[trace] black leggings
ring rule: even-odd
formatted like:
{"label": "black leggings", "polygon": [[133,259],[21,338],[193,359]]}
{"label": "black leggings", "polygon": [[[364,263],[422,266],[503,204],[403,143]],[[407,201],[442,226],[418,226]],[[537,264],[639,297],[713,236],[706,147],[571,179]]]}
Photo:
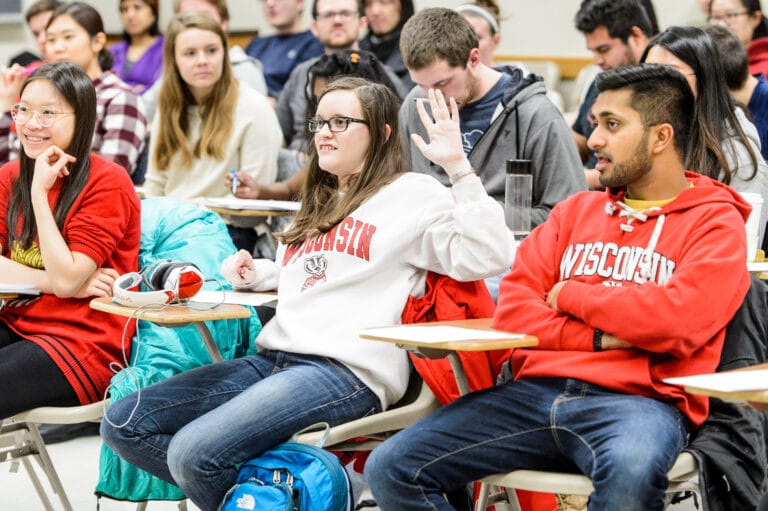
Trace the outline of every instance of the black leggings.
{"label": "black leggings", "polygon": [[78,397],[61,371],[45,351],[36,344],[21,337],[10,329],[5,323],[0,322],[0,418],[5,418],[26,410],[41,406],[76,406],[80,404]]}

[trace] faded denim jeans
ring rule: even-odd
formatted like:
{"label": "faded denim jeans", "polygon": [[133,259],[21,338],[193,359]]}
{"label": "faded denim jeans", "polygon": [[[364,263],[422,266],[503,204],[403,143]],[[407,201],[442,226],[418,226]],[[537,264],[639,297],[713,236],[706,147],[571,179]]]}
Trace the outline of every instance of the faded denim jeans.
{"label": "faded denim jeans", "polygon": [[215,511],[228,490],[235,482],[237,474],[236,464],[253,458],[276,444],[289,439],[295,432],[318,422],[327,422],[332,426],[380,411],[378,397],[344,365],[330,358],[269,351],[255,355],[204,366],[182,373],[113,402],[108,409],[101,427],[102,438],[121,458],[179,487],[203,511]]}
{"label": "faded denim jeans", "polygon": [[582,472],[591,476],[595,489],[589,504],[589,511],[644,511],[664,509],[664,499],[668,473],[687,441],[687,430],[682,414],[671,405],[645,397],[621,394],[577,380],[552,378],[512,381],[462,397],[395,435],[374,451],[366,464],[365,473],[379,507],[385,511],[434,510],[453,509],[442,494],[491,474],[521,469]]}

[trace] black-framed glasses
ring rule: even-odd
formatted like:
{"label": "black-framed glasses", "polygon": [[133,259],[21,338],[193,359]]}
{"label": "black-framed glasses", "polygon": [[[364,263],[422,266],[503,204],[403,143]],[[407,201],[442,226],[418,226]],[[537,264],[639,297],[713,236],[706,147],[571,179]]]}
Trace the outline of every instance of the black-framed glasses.
{"label": "black-framed glasses", "polygon": [[316,133],[322,130],[323,126],[327,124],[331,132],[337,133],[346,131],[350,123],[357,123],[368,124],[366,120],[348,117],[335,116],[328,119],[323,119],[318,117],[308,118],[307,125],[308,131],[312,133]]}
{"label": "black-framed glasses", "polygon": [[337,16],[343,20],[348,20],[360,16],[360,12],[353,10],[341,10],[337,11],[317,12],[316,19],[322,21],[335,19]]}
{"label": "black-framed glasses", "polygon": [[742,12],[736,12],[728,13],[721,15],[711,15],[707,17],[707,20],[710,24],[723,22],[724,20],[726,24],[730,24],[733,20],[739,16],[747,15],[751,14],[747,11]]}
{"label": "black-framed glasses", "polygon": [[61,116],[64,116],[74,114],[74,112],[58,112],[48,109],[44,109],[40,111],[35,111],[24,105],[16,104],[11,110],[11,114],[12,118],[16,124],[21,125],[25,124],[31,120],[34,117],[41,126],[48,128],[54,125]]}

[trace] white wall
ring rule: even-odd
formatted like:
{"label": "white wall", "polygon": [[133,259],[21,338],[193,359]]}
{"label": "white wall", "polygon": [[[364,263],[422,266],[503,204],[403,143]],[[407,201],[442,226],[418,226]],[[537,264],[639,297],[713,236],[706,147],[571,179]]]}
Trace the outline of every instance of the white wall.
{"label": "white wall", "polygon": [[[583,36],[574,28],[573,19],[581,0],[499,0],[502,10],[502,42],[498,53],[524,55],[584,56],[589,56],[584,47]],[[698,11],[698,0],[654,0],[661,27],[676,24],[701,24],[704,16]],[[261,16],[260,0],[229,0],[231,20],[231,30],[259,30],[264,34],[269,33],[269,28]],[[0,24],[0,65],[7,62],[12,55],[23,49],[35,49],[34,45],[24,23]],[[121,29],[118,13],[119,0],[85,0],[97,7],[105,20],[106,30],[110,33],[119,33]],[[436,6],[455,7],[462,4],[465,0],[415,0],[417,8]],[[161,22],[167,22],[172,9],[172,0],[161,0]],[[34,0],[23,0],[24,9]],[[306,0],[308,13],[311,0]]]}

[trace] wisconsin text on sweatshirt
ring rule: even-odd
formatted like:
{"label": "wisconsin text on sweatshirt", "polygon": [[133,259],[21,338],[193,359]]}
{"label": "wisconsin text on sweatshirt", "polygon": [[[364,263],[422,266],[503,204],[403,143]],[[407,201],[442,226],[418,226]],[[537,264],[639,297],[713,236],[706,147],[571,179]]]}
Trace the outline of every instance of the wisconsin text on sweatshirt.
{"label": "wisconsin text on sweatshirt", "polygon": [[366,261],[370,261],[370,247],[373,236],[376,231],[376,226],[353,218],[350,216],[345,218],[328,232],[317,237],[305,240],[302,244],[287,247],[282,263],[283,266],[295,261],[303,255],[318,251],[332,251],[346,253]]}
{"label": "wisconsin text on sweatshirt", "polygon": [[[598,241],[589,243],[577,243],[569,245],[564,252],[560,264],[560,280],[565,280],[580,276],[591,276],[596,275],[614,282],[605,285],[622,285],[619,283],[633,281],[641,285],[645,280],[641,272],[643,267],[642,262],[647,249],[641,246],[621,246],[612,242],[602,242]],[[672,276],[676,263],[658,252],[654,251],[647,255],[650,273],[648,279],[662,285]]]}

